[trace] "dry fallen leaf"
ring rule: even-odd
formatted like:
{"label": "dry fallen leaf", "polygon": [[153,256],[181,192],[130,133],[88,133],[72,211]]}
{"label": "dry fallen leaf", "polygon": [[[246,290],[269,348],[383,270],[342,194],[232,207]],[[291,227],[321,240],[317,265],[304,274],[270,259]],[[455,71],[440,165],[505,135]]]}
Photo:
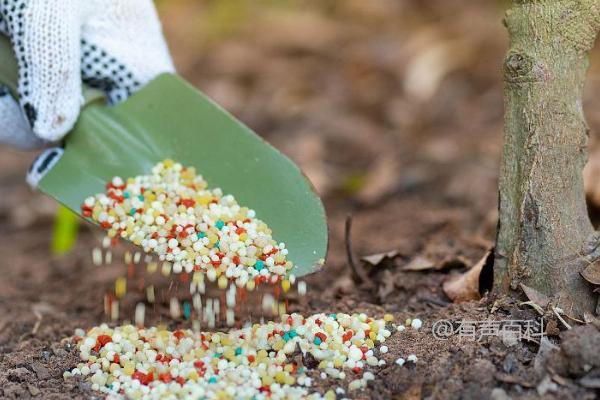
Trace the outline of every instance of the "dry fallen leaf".
{"label": "dry fallen leaf", "polygon": [[[470,49],[469,43],[461,40],[436,40],[438,41],[428,43],[419,50],[409,61],[406,68],[403,82],[404,88],[410,97],[422,102],[426,101],[434,95],[444,79],[447,75],[469,63],[472,56]],[[427,31],[423,37],[430,35],[433,39],[434,36]]]}
{"label": "dry fallen leaf", "polygon": [[594,262],[586,267],[581,273],[582,277],[586,280],[592,284],[596,285],[600,285],[600,263],[596,262]]}
{"label": "dry fallen leaf", "polygon": [[436,270],[448,270],[453,269],[466,268],[470,263],[464,256],[458,255],[460,256],[449,256],[444,259],[436,268]]}
{"label": "dry fallen leaf", "polygon": [[550,302],[550,298],[547,296],[532,288],[522,284],[520,285],[527,298],[532,302],[544,309],[547,307]]}
{"label": "dry fallen leaf", "polygon": [[479,290],[479,278],[482,270],[488,259],[492,254],[492,250],[488,250],[484,256],[471,268],[463,274],[453,276],[444,282],[443,287],[444,293],[455,303],[473,300],[479,300],[481,297]]}
{"label": "dry fallen leaf", "polygon": [[451,256],[447,257],[443,260],[441,262],[435,263],[427,258],[422,256],[418,256],[413,259],[407,264],[400,268],[403,271],[425,271],[432,270],[439,271],[460,268],[465,268],[470,263],[462,256]]}
{"label": "dry fallen leaf", "polygon": [[420,271],[427,270],[431,269],[435,267],[435,263],[428,259],[422,256],[418,256],[413,259],[407,264],[400,269],[406,271]]}
{"label": "dry fallen leaf", "polygon": [[361,260],[367,263],[372,266],[378,266],[386,259],[392,259],[396,257],[399,253],[395,250],[390,251],[382,253],[378,253],[362,257]]}

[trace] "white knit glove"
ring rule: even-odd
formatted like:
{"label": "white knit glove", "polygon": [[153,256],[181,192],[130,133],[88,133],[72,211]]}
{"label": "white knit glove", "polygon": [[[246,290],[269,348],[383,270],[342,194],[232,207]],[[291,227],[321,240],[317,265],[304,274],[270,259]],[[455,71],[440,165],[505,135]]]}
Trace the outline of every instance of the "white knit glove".
{"label": "white knit glove", "polygon": [[151,0],[0,0],[0,31],[10,37],[19,64],[19,105],[15,102],[5,89],[0,88],[0,142],[21,149],[38,148],[60,140],[75,125],[82,103],[82,82],[105,92],[110,103],[115,103],[123,100],[162,72],[173,72],[174,68],[163,36],[156,11]]}

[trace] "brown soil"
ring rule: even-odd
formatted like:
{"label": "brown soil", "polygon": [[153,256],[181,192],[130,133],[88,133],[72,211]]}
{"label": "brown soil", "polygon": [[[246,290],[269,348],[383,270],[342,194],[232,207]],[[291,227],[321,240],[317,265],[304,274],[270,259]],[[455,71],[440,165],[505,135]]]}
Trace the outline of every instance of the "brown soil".
{"label": "brown soil", "polygon": [[[308,278],[310,290],[305,302],[291,298],[292,311],[365,312],[378,317],[389,311],[400,321],[416,316],[424,321],[423,329],[394,335],[388,342],[387,366],[373,369],[377,377],[366,390],[352,393],[355,398],[439,399],[594,398],[600,393],[600,330],[594,324],[569,330],[553,317],[546,320],[551,345],[493,337],[478,341],[453,336],[448,340],[436,340],[431,329],[435,321],[530,319],[538,317],[530,307],[488,299],[453,305],[440,288],[444,280],[474,264],[492,243],[495,234],[497,172],[502,136],[502,99],[500,67],[507,42],[501,21],[503,2],[429,1],[390,2],[385,0],[334,2],[283,2],[285,6],[257,6],[257,2],[243,1],[244,7],[220,8],[208,1],[161,2],[165,29],[181,73],[299,163],[307,172],[323,196],[329,217],[331,236],[330,255],[325,270]],[[88,328],[104,320],[102,297],[112,286],[120,267],[91,267],[90,252],[101,234],[86,225],[74,250],[68,257],[49,256],[54,203],[40,194],[29,191],[22,177],[33,157],[0,148],[0,374],[0,397],[8,399],[38,398],[65,399],[98,397],[83,380],[62,380],[62,373],[77,364],[77,353],[66,339],[77,327]],[[353,213],[353,252],[358,256],[397,250],[398,256],[368,270],[373,286],[354,284],[345,254],[344,222],[348,213]],[[600,99],[590,97],[600,89],[599,52],[594,53],[586,107],[593,136],[600,128]],[[434,268],[418,272],[401,271],[403,267],[420,255],[432,263]],[[413,353],[419,357],[416,365],[396,366],[394,359]],[[340,383],[322,381],[319,388],[335,387]]]}

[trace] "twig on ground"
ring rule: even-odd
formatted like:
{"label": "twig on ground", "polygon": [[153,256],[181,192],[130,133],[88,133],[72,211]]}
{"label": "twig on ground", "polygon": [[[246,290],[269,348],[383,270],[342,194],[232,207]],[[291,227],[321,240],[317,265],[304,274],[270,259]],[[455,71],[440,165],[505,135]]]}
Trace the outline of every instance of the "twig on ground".
{"label": "twig on ground", "polygon": [[348,264],[351,266],[353,279],[357,284],[363,283],[373,285],[372,281],[367,275],[365,271],[358,265],[355,259],[352,249],[351,233],[352,223],[352,215],[348,214],[346,218],[345,227],[345,244]]}
{"label": "twig on ground", "polygon": [[564,314],[566,318],[567,318],[580,324],[585,324],[588,323],[584,320],[571,316],[567,314]]}
{"label": "twig on ground", "polygon": [[552,310],[557,317],[563,324],[568,330],[572,329],[571,325],[566,322],[562,317],[561,315],[562,309],[561,309],[557,307],[553,307]]}
{"label": "twig on ground", "polygon": [[536,303],[532,301],[525,301],[527,302],[523,302],[519,303],[519,306],[527,305],[530,306],[541,315],[544,315],[544,311],[542,307]]}

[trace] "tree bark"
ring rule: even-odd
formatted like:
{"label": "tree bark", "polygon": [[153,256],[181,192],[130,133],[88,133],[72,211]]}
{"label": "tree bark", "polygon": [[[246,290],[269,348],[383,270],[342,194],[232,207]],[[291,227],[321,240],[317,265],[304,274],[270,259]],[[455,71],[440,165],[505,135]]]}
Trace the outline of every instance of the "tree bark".
{"label": "tree bark", "polygon": [[587,54],[593,46],[600,27],[600,0],[516,0],[506,14],[505,22],[510,38],[510,47],[504,63],[505,123],[504,144],[499,185],[499,220],[494,269],[495,290],[500,293],[514,295],[521,283],[557,300],[566,313],[581,315],[594,309],[596,300],[591,288],[579,275],[582,268],[597,257],[598,240],[588,216],[583,186],[582,170],[587,160],[587,140],[588,130],[582,110],[582,95],[588,64]]}

